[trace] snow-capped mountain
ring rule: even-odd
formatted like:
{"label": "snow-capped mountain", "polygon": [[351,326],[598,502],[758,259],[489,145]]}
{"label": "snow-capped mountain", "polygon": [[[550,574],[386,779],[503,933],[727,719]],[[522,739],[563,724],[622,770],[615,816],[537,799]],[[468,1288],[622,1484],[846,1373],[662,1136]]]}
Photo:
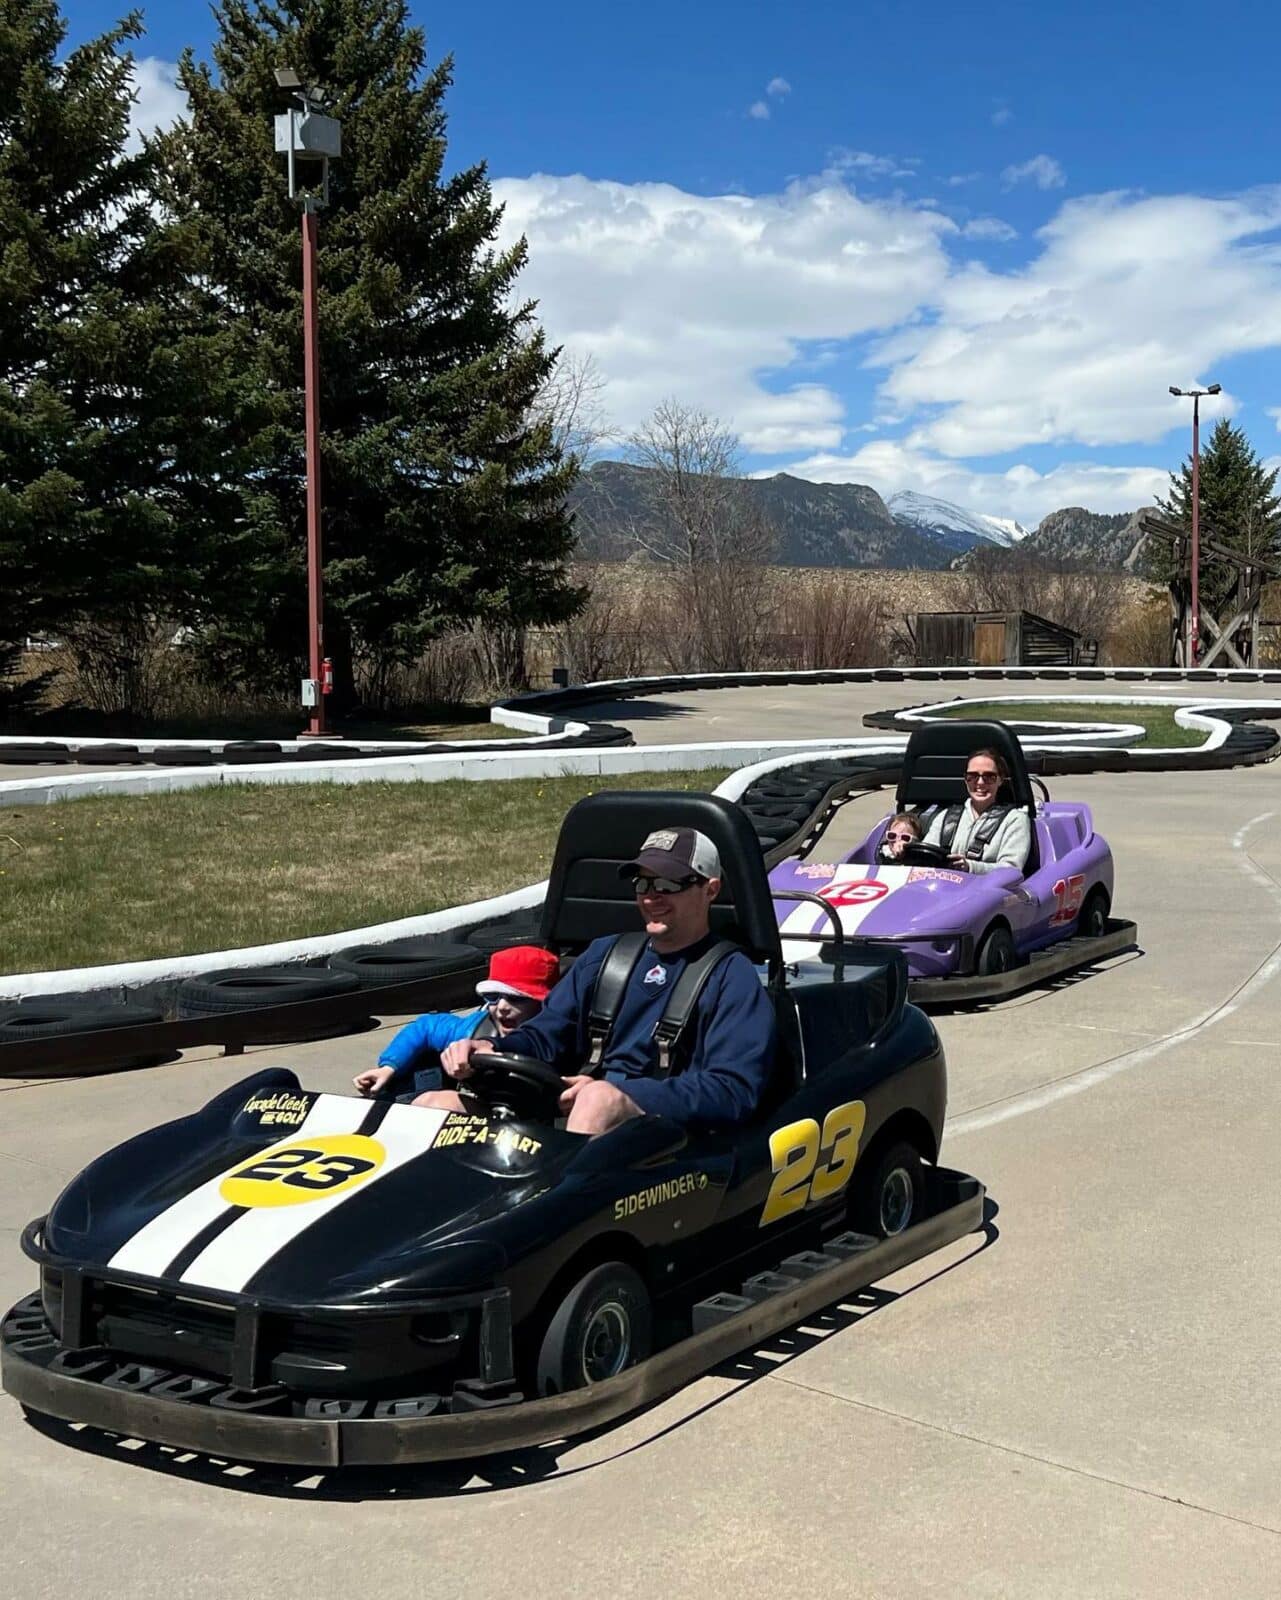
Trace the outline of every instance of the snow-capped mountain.
{"label": "snow-capped mountain", "polygon": [[980,541],[1008,548],[1024,536],[1025,530],[1013,519],[997,518],[971,512],[953,503],[910,491],[900,491],[888,497],[885,503],[894,519],[901,524],[913,528],[958,552],[967,551]]}

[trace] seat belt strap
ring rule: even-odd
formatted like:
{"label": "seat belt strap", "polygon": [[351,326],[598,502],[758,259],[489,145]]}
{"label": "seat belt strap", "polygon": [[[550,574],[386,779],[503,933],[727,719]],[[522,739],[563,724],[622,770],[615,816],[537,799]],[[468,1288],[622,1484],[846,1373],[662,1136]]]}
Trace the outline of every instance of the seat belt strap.
{"label": "seat belt strap", "polygon": [[593,987],[587,1021],[588,1047],[585,1072],[595,1074],[599,1069],[632,974],[647,946],[647,937],[642,931],[618,935],[597,972]]}
{"label": "seat belt strap", "polygon": [[970,837],[965,857],[969,860],[981,860],[987,844],[992,840],[1007,816],[1013,808],[1008,805],[992,807],[981,819],[978,825]]}
{"label": "seat belt strap", "polygon": [[728,941],[719,940],[697,960],[687,965],[674,986],[662,1013],[653,1030],[652,1038],[657,1047],[658,1061],[654,1077],[665,1080],[677,1069],[673,1061],[674,1053],[695,1013],[701,995],[714,970],[739,947]]}
{"label": "seat belt strap", "polygon": [[475,1039],[493,1039],[498,1035],[491,1011],[486,1007],[472,1028],[468,1037]]}

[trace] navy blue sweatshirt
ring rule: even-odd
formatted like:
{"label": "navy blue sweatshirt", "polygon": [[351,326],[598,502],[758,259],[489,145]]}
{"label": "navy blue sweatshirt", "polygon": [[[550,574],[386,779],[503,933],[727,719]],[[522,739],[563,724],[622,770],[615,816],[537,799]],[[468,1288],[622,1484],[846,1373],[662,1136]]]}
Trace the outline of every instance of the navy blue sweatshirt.
{"label": "navy blue sweatshirt", "polygon": [[[682,971],[710,947],[710,936],[683,951],[663,956],[648,946],[633,969],[604,1058],[604,1078],[624,1091],[647,1114],[665,1116],[683,1124],[730,1126],[750,1118],[761,1100],[774,1063],[776,1036],[773,1006],[751,961],[739,950],[721,961],[705,984],[692,1022],[693,1048],[684,1071],[663,1081],[652,1077],[659,1056],[651,1034]],[[567,1075],[582,1071],[589,1048],[587,1023],[594,980],[614,940],[608,937],[593,941],[552,991],[541,1013],[503,1039],[503,1049],[555,1064]]]}

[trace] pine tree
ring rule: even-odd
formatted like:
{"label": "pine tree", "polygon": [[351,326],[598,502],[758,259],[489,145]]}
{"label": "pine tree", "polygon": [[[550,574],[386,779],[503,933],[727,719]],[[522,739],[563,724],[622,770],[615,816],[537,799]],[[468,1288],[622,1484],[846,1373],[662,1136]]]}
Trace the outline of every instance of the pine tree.
{"label": "pine tree", "polygon": [[109,708],[139,710],[141,660],[157,627],[179,622],[191,607],[190,548],[207,535],[206,510],[218,521],[219,482],[209,471],[199,416],[203,381],[199,336],[186,325],[178,302],[180,235],[161,230],[153,209],[155,157],[148,149],[129,150],[132,63],[125,46],[141,32],[137,14],[60,59],[66,30],[54,0],[0,0],[0,641],[38,632],[55,632],[96,675]]}
{"label": "pine tree", "polygon": [[[494,249],[498,212],[482,165],[447,176],[444,102],[451,62],[426,70],[424,34],[408,25],[404,0],[224,0],[211,70],[186,54],[179,70],[191,117],[165,140],[171,212],[199,236],[202,268],[191,283],[229,367],[244,371],[249,389],[279,408],[277,425],[253,432],[255,459],[242,484],[238,518],[205,581],[216,612],[205,631],[228,674],[289,684],[305,650],[305,492],[299,208],[287,196],[283,159],[274,152],[273,118],[292,104],[274,82],[274,69],[291,66],[308,85],[326,86],[329,113],[342,120],[343,157],[331,166],[329,207],[320,213],[318,263],[326,653],[334,659],[338,710],[352,699],[357,664],[372,672],[414,658],[433,637],[474,622],[494,627],[559,622],[580,603],[563,570],[573,539],[564,500],[576,467],[557,449],[550,421],[536,419],[536,398],[555,362],[527,305],[511,299],[526,248]],[[234,407],[216,422],[235,429]]]}
{"label": "pine tree", "polygon": [[[1249,556],[1275,560],[1281,557],[1281,497],[1274,493],[1278,474],[1263,467],[1242,431],[1223,419],[1217,422],[1199,460],[1200,536]],[[1234,592],[1238,574],[1229,564],[1208,553],[1202,545],[1198,575],[1202,608],[1220,614]],[[1192,470],[1190,455],[1178,474],[1172,474],[1169,499],[1157,503],[1165,516],[1191,530]],[[1165,577],[1173,574],[1175,562],[1172,554]]]}

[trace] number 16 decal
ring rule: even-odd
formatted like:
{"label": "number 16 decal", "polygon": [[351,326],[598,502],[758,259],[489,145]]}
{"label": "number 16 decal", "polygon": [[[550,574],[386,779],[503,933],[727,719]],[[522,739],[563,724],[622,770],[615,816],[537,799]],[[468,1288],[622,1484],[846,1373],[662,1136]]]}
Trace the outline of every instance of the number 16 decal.
{"label": "number 16 decal", "polygon": [[836,1106],[825,1116],[821,1131],[816,1120],[805,1118],[777,1129],[770,1136],[771,1163],[774,1176],[759,1225],[764,1226],[802,1210],[810,1201],[821,1202],[835,1197],[848,1182],[853,1171],[867,1110],[860,1100]]}

